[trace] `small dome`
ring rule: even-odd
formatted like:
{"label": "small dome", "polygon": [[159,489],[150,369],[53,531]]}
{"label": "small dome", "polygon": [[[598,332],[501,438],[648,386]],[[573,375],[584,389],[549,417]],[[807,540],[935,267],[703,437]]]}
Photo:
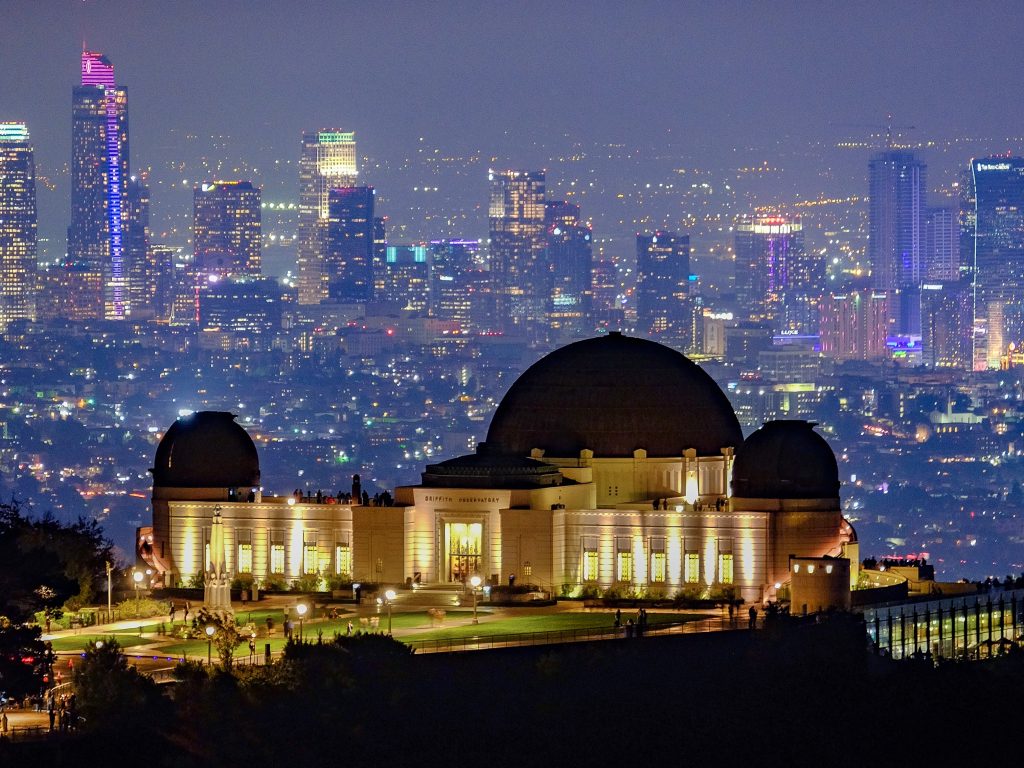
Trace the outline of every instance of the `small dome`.
{"label": "small dome", "polygon": [[727,397],[708,374],[682,354],[663,344],[615,333],[570,344],[545,356],[522,374],[505,395],[494,415],[486,441],[514,454],[529,455],[533,448],[543,449],[547,457],[577,457],[582,449],[591,449],[596,457],[631,457],[636,449],[645,449],[650,457],[674,457],[693,447],[701,456],[720,456],[722,447],[738,447],[742,441],[742,431]]}
{"label": "small dome", "polygon": [[255,487],[259,485],[260,473],[257,449],[247,432],[234,421],[236,416],[228,412],[200,411],[176,420],[167,431],[159,443],[153,469],[154,487],[207,488]]}
{"label": "small dome", "polygon": [[815,423],[802,420],[779,420],[767,423],[748,437],[736,453],[732,476],[732,491],[734,497],[751,498],[805,499],[838,497],[840,484],[835,456],[827,441],[814,430]]}

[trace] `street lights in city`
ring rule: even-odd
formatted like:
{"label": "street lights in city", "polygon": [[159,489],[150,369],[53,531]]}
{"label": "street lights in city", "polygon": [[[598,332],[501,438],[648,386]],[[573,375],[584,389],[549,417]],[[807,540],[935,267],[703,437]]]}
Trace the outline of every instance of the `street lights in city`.
{"label": "street lights in city", "polygon": [[205,627],[205,632],[208,638],[208,666],[211,666],[212,662],[212,639],[216,631],[215,625],[210,624]]}
{"label": "street lights in city", "polygon": [[475,575],[470,578],[470,584],[472,589],[473,601],[473,615],[472,624],[478,624],[477,605],[477,591],[482,582],[481,578],[477,575]]}
{"label": "street lights in city", "polygon": [[392,603],[395,599],[397,595],[394,590],[387,590],[385,593],[385,597],[387,602],[388,612],[388,635],[392,635]]}
{"label": "street lights in city", "polygon": [[303,621],[304,617],[308,610],[308,606],[303,603],[299,603],[295,608],[297,615],[298,613],[300,624],[300,630],[299,637],[301,643],[303,639]]}
{"label": "street lights in city", "polygon": [[138,616],[140,612],[140,607],[139,588],[144,578],[144,576],[142,572],[136,569],[132,575],[134,586],[136,601],[136,615]]}

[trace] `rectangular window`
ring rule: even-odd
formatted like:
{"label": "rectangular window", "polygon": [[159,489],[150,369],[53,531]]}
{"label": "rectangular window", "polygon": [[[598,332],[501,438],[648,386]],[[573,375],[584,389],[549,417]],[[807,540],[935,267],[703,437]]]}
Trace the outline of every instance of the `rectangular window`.
{"label": "rectangular window", "polygon": [[652,583],[665,583],[667,576],[667,561],[665,547],[665,538],[650,538],[650,557],[649,580]]}
{"label": "rectangular window", "polygon": [[253,565],[253,555],[251,534],[251,530],[239,530],[237,533],[238,540],[237,561],[237,573],[252,573]]}
{"label": "rectangular window", "polygon": [[599,557],[598,544],[596,539],[584,539],[583,545],[582,568],[581,570],[583,582],[599,580]]}
{"label": "rectangular window", "polygon": [[733,568],[734,562],[732,553],[720,553],[718,565],[719,580],[721,584],[732,584],[734,580],[734,573]]}
{"label": "rectangular window", "polygon": [[689,584],[699,584],[701,581],[700,566],[700,554],[696,551],[686,551],[684,562],[684,581]]}
{"label": "rectangular window", "polygon": [[345,542],[336,544],[335,553],[335,570],[338,575],[344,574],[350,577],[352,573],[352,556],[351,549],[348,542]]}
{"label": "rectangular window", "polygon": [[280,530],[272,530],[270,534],[270,573],[275,574],[285,574],[285,556],[284,533]]}
{"label": "rectangular window", "polygon": [[734,564],[732,539],[718,539],[718,582],[722,584],[730,584],[734,583]]}
{"label": "rectangular window", "polygon": [[303,543],[303,572],[308,575],[317,574],[319,564],[316,531],[307,531],[304,532]]}
{"label": "rectangular window", "polygon": [[631,541],[627,538],[621,538],[616,540],[616,581],[629,582],[633,580],[634,567],[633,554],[631,547]]}

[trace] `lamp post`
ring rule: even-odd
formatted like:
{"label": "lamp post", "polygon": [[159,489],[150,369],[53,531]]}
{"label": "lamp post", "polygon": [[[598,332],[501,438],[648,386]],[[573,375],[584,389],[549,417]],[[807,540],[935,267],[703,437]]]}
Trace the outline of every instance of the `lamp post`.
{"label": "lamp post", "polygon": [[300,643],[303,639],[303,621],[304,617],[308,610],[308,606],[303,603],[299,603],[295,608],[297,615],[298,613],[300,624]]}
{"label": "lamp post", "polygon": [[205,631],[208,638],[208,666],[212,666],[212,639],[217,629],[212,624],[206,626]]}
{"label": "lamp post", "polygon": [[136,569],[133,573],[132,579],[133,578],[136,601],[136,615],[139,616],[140,608],[139,587],[144,577],[142,572]]}
{"label": "lamp post", "polygon": [[108,610],[106,623],[112,622],[112,573],[113,567],[111,562],[107,559],[106,564],[107,586],[107,597],[108,599],[107,604]]}
{"label": "lamp post", "polygon": [[477,591],[482,581],[478,575],[475,575],[470,578],[470,582],[472,590],[473,600],[473,617],[472,621],[473,625],[478,624],[477,603]]}
{"label": "lamp post", "polygon": [[385,594],[388,610],[388,635],[392,635],[392,603],[396,597],[396,592],[393,590],[387,590]]}

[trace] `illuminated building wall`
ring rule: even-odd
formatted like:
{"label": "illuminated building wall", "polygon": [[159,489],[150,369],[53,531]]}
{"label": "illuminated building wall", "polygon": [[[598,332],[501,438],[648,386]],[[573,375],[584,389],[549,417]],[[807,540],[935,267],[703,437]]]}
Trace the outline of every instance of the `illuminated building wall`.
{"label": "illuminated building wall", "polygon": [[4,333],[11,322],[36,319],[36,302],[37,214],[34,157],[27,127],[22,123],[0,123],[0,333]]}
{"label": "illuminated building wall", "polygon": [[658,231],[651,235],[637,235],[637,276],[636,295],[637,331],[645,335],[679,338],[689,347],[692,324],[690,298],[690,249],[689,236],[671,232]]}
{"label": "illuminated building wall", "polygon": [[402,309],[426,315],[430,300],[429,290],[430,286],[429,274],[428,251],[426,245],[387,245],[386,250],[381,291],[377,298],[384,301],[397,303]]}
{"label": "illuminated building wall", "polygon": [[82,53],[82,81],[73,91],[72,146],[72,213],[68,236],[67,280],[74,297],[66,314],[76,319],[104,318],[109,319],[126,319],[130,314],[129,277],[124,255],[124,185],[129,177],[127,90],[116,85],[113,66],[103,54],[86,51]]}
{"label": "illuminated building wall", "polygon": [[735,277],[737,312],[740,319],[768,323],[776,334],[817,335],[819,307],[824,282],[824,263],[821,257],[806,251],[802,224],[799,219],[776,216],[744,216],[737,222],[735,237]]}
{"label": "illuminated building wall", "polygon": [[496,320],[508,327],[533,327],[545,322],[545,314],[550,294],[551,272],[546,258],[545,217],[545,171],[490,170],[489,239],[490,270],[493,279],[496,302]]}
{"label": "illuminated building wall", "polygon": [[354,133],[334,130],[303,132],[299,169],[299,232],[297,248],[298,300],[299,304],[316,304],[328,297],[328,279],[325,262],[326,232],[329,215],[329,194],[331,189],[356,186],[358,173],[356,147]]}
{"label": "illuminated building wall", "polygon": [[854,359],[867,360],[884,359],[887,355],[886,339],[889,326],[889,295],[884,292],[864,290],[859,290],[841,294],[827,294],[822,301],[820,333],[821,351],[825,356],[838,360]]}
{"label": "illuminated building wall", "polygon": [[975,200],[973,258],[974,292],[974,337],[973,370],[995,369],[1011,343],[1020,348],[1024,342],[1024,210],[1024,158],[1008,157],[996,157],[976,160],[972,163],[973,185]]}
{"label": "illuminated building wall", "polygon": [[203,274],[222,276],[255,276],[261,273],[261,190],[248,181],[216,181],[195,186],[193,196],[193,231],[196,268]]}

